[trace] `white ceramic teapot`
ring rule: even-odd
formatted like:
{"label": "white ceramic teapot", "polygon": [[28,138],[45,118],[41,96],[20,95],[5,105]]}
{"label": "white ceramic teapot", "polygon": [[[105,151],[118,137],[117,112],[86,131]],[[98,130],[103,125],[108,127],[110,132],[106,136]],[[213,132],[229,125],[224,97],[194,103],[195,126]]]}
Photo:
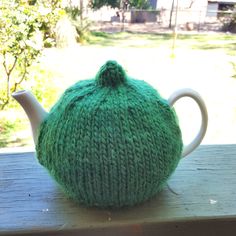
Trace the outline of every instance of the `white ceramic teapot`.
{"label": "white ceramic teapot", "polygon": [[[102,66],[94,79],[81,81],[67,89],[49,113],[44,110],[32,94],[28,91],[17,92],[12,95],[23,107],[30,120],[38,158],[39,162],[48,169],[49,173],[55,178],[69,196],[75,200],[88,206],[111,207],[119,207],[135,205],[152,197],[160,191],[177,166],[180,159],[194,150],[201,142],[206,132],[208,119],[206,107],[203,100],[198,93],[190,89],[183,89],[176,92],[167,100],[163,99],[154,88],[143,81],[133,79],[128,76],[120,65],[114,61],[109,61]],[[194,99],[200,108],[202,119],[201,128],[194,140],[184,148],[181,133],[173,106],[178,99],[188,96]]]}

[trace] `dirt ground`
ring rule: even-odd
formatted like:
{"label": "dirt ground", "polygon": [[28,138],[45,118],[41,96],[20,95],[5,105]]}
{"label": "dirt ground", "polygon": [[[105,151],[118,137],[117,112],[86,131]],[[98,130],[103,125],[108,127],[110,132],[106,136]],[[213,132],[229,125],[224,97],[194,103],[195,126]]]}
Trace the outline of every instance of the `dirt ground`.
{"label": "dirt ground", "polygon": [[[97,23],[92,25],[92,30],[107,32],[111,33],[123,31],[133,32],[146,33],[170,33],[174,30],[167,27],[163,27],[161,24],[155,23],[144,23],[140,24],[130,23],[124,23],[124,24],[117,22],[112,22],[114,23],[108,22],[100,22],[102,23]],[[178,27],[178,31],[184,33],[200,33],[215,32],[219,32],[221,31],[222,23],[218,21],[213,21],[215,22],[207,22],[203,24],[194,25],[194,27],[192,31],[187,30],[186,25],[179,25]]]}

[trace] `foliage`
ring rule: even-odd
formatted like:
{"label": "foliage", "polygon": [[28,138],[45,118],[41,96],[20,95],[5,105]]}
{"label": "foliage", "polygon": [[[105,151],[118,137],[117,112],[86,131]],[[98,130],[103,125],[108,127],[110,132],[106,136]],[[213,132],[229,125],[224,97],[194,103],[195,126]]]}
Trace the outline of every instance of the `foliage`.
{"label": "foliage", "polygon": [[[16,109],[15,104],[17,103],[14,101],[9,104],[8,109],[0,113],[0,147],[15,146],[20,146],[29,145],[30,141],[32,141],[31,134],[29,126],[29,122],[19,105]],[[57,81],[55,79],[56,73],[44,68],[41,64],[36,64],[31,67],[30,73],[29,71],[29,76],[35,78],[27,82],[27,85],[45,109],[49,110],[58,98],[60,90],[57,85]]]}
{"label": "foliage", "polygon": [[[101,47],[107,47],[105,46],[113,47],[118,45],[126,48],[130,47],[141,48],[152,48],[167,47],[167,51],[172,44],[173,37],[172,34],[160,33],[143,33],[121,32],[113,34],[109,33],[101,32],[91,32],[91,36],[88,44]],[[207,50],[222,49],[228,54],[235,56],[236,46],[235,42],[236,38],[236,35],[232,34],[179,34],[177,47],[182,48],[198,50]]]}
{"label": "foliage", "polygon": [[[168,68],[173,61],[169,61],[170,50],[172,39],[172,34],[138,33],[125,32],[119,33],[92,32],[86,47],[92,49],[89,57],[86,50],[70,51],[70,54],[66,54],[72,64],[78,63],[81,64],[84,59],[94,58],[97,54],[102,51],[100,47],[109,47],[118,48],[116,56],[118,58],[130,57],[130,61],[134,61],[134,70],[141,72],[143,67],[137,68],[136,64],[142,62],[144,67],[155,68],[155,63],[151,64],[151,59],[147,57],[143,54],[147,48],[156,50],[157,59],[162,59],[161,66]],[[190,62],[195,64],[189,68],[196,68],[197,64],[200,69],[203,64],[198,65],[199,60],[202,56],[207,58],[213,55],[210,65],[225,65],[233,59],[235,55],[236,38],[236,34],[179,34],[177,46],[178,50],[177,60],[185,65],[188,60],[185,55],[200,55]],[[46,49],[43,59],[40,64],[34,64],[30,69],[29,77],[34,79],[26,82],[27,84],[45,108],[49,108],[57,99],[60,92],[61,94],[68,85],[77,81],[71,78],[69,84],[66,76],[61,76],[61,70],[56,66],[51,67],[51,60],[56,65],[61,65],[58,60],[61,60],[57,53],[62,51],[59,49]],[[28,120],[22,121],[24,119],[20,118],[18,119],[23,122],[16,124],[13,118],[25,115],[19,105],[18,109],[14,108],[14,114],[5,115],[6,119],[4,121],[2,114],[9,110],[0,112],[0,139],[5,143],[4,146],[21,146],[27,144],[32,140]],[[220,70],[212,70],[212,66],[208,70],[204,70],[204,74],[211,73],[210,79],[220,76],[216,73],[222,73],[222,80],[225,80],[229,74],[226,67],[222,66],[218,68]],[[218,52],[219,48],[224,54],[221,61],[214,60],[214,55],[219,55],[211,52]],[[92,59],[89,70],[96,72],[97,68],[97,64]],[[81,74],[87,73],[88,69],[80,65],[79,69]],[[235,62],[232,62],[232,76],[236,74]],[[79,52],[81,60],[79,62],[73,57]],[[22,130],[28,129],[28,134],[22,135]],[[133,54],[135,48],[139,50],[138,55]],[[158,72],[160,78],[162,77],[161,70]],[[148,60],[141,60],[145,57]],[[163,73],[163,78],[167,77]],[[212,71],[216,74],[212,75]],[[180,55],[182,51],[184,54]],[[185,74],[193,75],[188,73]]]}
{"label": "foliage", "polygon": [[77,6],[68,6],[64,8],[66,9],[65,10],[68,15],[69,15],[72,20],[77,20],[80,15],[82,14],[82,10],[79,10],[81,9]]}
{"label": "foliage", "polygon": [[87,18],[83,18],[83,8],[82,10],[77,6],[67,6],[65,9],[66,12],[69,17],[72,24],[75,27],[77,35],[78,35],[77,40],[78,42],[83,43],[83,42],[88,40],[89,31],[90,25],[91,25],[89,20]]}
{"label": "foliage", "polygon": [[150,4],[148,0],[91,0],[90,3],[91,8],[96,9],[98,9],[104,6],[109,6],[113,8],[118,8],[125,9],[125,10],[129,7],[133,7],[137,9],[146,9],[150,8]]}
{"label": "foliage", "polygon": [[148,9],[150,8],[150,4],[148,0],[130,0],[130,5],[131,7],[135,7],[137,9]]}
{"label": "foliage", "polygon": [[0,23],[0,60],[1,64],[0,83],[0,110],[2,110],[10,103],[11,93],[15,92],[20,86],[20,84],[28,79],[29,69],[37,59],[40,54],[43,47],[43,43],[53,37],[52,29],[60,15],[60,9],[53,4],[53,8],[48,8],[52,5],[50,1],[39,1],[33,5],[34,1],[27,2],[22,0],[18,1],[10,0],[12,1],[1,0],[0,8],[1,12]]}
{"label": "foliage", "polygon": [[[17,109],[14,105],[18,103],[14,101],[9,104],[8,109],[0,113],[0,147],[15,146],[21,146],[28,145],[32,142],[31,134],[29,126],[29,122],[19,105],[18,105]],[[28,76],[35,78],[27,82],[27,85],[45,109],[50,109],[51,107],[59,97],[60,90],[57,85],[57,81],[54,79],[57,77],[56,73],[44,68],[41,64],[36,64],[31,67],[31,69]]]}
{"label": "foliage", "polygon": [[77,41],[81,43],[85,42],[86,40],[87,42],[89,37],[90,31],[89,29],[91,24],[89,20],[87,19],[83,19],[83,22],[79,21],[77,21],[73,22],[74,25],[76,29],[76,31],[78,35],[78,37]]}
{"label": "foliage", "polygon": [[0,131],[1,135],[0,142],[0,148],[3,147],[5,147],[7,144],[9,139],[13,133],[14,131],[14,123],[11,122],[5,119],[1,119],[0,122]]}
{"label": "foliage", "polygon": [[99,9],[104,6],[109,6],[113,8],[117,8],[115,7],[119,8],[120,6],[120,0],[91,0],[90,3],[90,7],[93,9]]}
{"label": "foliage", "polygon": [[0,141],[0,148],[9,146],[10,145],[20,145],[22,146],[28,143],[28,137],[23,137],[19,138],[17,134],[17,132],[21,132],[24,131],[25,127],[25,124],[23,124],[24,122],[20,119],[11,117],[10,119],[5,117],[1,117],[0,122],[0,134],[1,132]]}
{"label": "foliage", "polygon": [[224,22],[223,27],[223,31],[227,31],[229,32],[236,33],[236,13],[235,13],[231,15],[231,17],[225,19]]}
{"label": "foliage", "polygon": [[49,109],[55,103],[58,98],[59,94],[59,90],[60,90],[57,85],[58,81],[56,81],[57,76],[55,72],[51,71],[48,69],[44,69],[42,65],[38,64],[34,66],[33,66],[32,70],[30,74],[34,79],[35,80],[32,80],[30,85],[30,89],[32,92],[37,98],[40,103],[45,109]]}
{"label": "foliage", "polygon": [[231,62],[231,64],[233,68],[233,74],[232,76],[235,80],[236,78],[236,63],[235,62]]}

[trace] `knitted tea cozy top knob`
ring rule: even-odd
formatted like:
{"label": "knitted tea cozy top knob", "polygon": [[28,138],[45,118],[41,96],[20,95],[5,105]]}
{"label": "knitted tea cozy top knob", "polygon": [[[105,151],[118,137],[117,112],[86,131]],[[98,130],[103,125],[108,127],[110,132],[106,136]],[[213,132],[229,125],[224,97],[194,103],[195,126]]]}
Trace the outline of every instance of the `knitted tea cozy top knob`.
{"label": "knitted tea cozy top knob", "polygon": [[110,207],[119,207],[135,205],[151,198],[159,192],[175,169],[181,157],[183,143],[175,113],[166,100],[162,98],[156,90],[143,81],[129,78],[120,65],[113,61],[108,61],[99,71],[94,79],[80,81],[66,90],[59,100],[53,107],[39,129],[38,142],[36,147],[38,160],[49,172],[71,198],[78,202],[87,206]]}
{"label": "knitted tea cozy top knob", "polygon": [[96,80],[99,85],[106,86],[110,86],[114,87],[120,84],[125,81],[126,81],[126,74],[124,70],[116,61],[112,61],[110,60],[102,66],[96,76]]}

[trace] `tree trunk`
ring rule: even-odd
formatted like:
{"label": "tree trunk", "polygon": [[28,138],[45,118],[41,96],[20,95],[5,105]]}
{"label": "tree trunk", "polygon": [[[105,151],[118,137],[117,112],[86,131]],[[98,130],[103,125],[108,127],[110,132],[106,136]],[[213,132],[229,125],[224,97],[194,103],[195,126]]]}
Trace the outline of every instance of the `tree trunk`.
{"label": "tree trunk", "polygon": [[121,31],[124,31],[125,15],[125,5],[124,0],[121,0],[120,2],[121,16],[121,23],[122,21]]}
{"label": "tree trunk", "polygon": [[172,0],[172,4],[170,14],[169,23],[169,27],[171,30],[172,22],[172,18],[174,9],[175,1],[176,0]]}
{"label": "tree trunk", "polygon": [[83,0],[80,0],[80,22],[82,28],[83,26]]}

